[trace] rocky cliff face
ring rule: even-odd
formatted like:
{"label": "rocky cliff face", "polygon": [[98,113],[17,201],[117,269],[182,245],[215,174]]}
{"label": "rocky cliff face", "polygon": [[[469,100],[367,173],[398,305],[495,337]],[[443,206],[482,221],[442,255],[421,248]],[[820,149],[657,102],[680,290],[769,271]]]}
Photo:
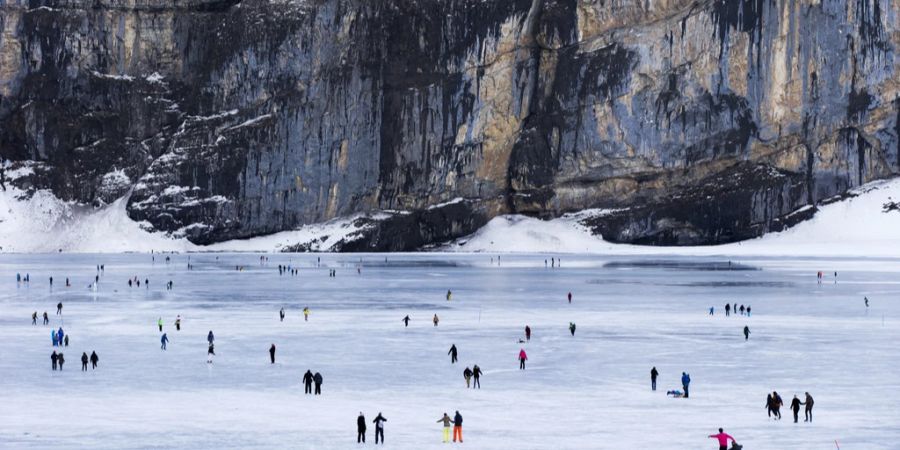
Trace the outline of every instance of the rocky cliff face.
{"label": "rocky cliff face", "polygon": [[896,0],[289,0],[0,0],[0,156],[15,161],[34,161],[35,174],[14,182],[30,189],[50,189],[62,199],[99,204],[129,194],[129,216],[201,244],[268,233],[359,212],[394,211],[346,250],[406,250],[470,233],[498,213],[518,213],[548,217],[583,208],[609,208],[587,223],[609,240],[658,244],[708,244],[756,236],[804,217],[796,211],[871,180],[899,174],[900,66],[894,55],[900,40],[900,3]]}

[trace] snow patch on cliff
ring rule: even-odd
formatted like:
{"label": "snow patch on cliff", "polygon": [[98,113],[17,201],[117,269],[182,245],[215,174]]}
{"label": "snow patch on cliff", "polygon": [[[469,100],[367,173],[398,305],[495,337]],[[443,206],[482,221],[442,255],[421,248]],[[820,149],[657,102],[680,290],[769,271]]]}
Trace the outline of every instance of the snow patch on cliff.
{"label": "snow patch on cliff", "polygon": [[593,253],[616,254],[704,255],[811,256],[900,257],[900,211],[887,210],[885,206],[900,200],[900,178],[871,183],[851,192],[854,197],[820,207],[814,217],[785,231],[738,243],[715,246],[673,247],[653,247],[609,243],[594,235],[578,222],[588,216],[607,213],[602,210],[585,211],[547,221],[521,216],[502,216],[495,218],[474,234],[443,247],[444,251],[515,253]]}

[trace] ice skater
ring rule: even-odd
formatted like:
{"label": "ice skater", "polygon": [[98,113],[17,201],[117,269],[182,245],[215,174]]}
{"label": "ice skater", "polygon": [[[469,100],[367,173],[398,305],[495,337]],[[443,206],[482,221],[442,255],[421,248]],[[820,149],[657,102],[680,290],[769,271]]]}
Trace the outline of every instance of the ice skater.
{"label": "ice skater", "polygon": [[726,317],[730,316],[731,306],[730,304],[726,304],[725,309],[725,313]]}
{"label": "ice skater", "polygon": [[481,389],[480,388],[480,378],[483,372],[482,371],[480,367],[476,364],[477,365],[474,365],[472,373],[473,377],[473,388]]}
{"label": "ice skater", "polygon": [[473,374],[472,370],[468,367],[467,366],[463,372],[463,373],[467,388],[470,388],[470,382],[473,375]]}
{"label": "ice skater", "polygon": [[778,421],[782,418],[780,411],[781,406],[783,406],[783,401],[779,394],[775,391],[773,391],[772,396],[772,412]]}
{"label": "ice skater", "polygon": [[49,324],[49,320],[48,313],[45,311],[43,314],[43,325],[47,325]]}
{"label": "ice skater", "polygon": [[790,405],[790,408],[793,414],[794,423],[798,423],[800,407],[802,403],[799,399],[795,393]]}
{"label": "ice skater", "polygon": [[730,439],[736,448],[736,443],[735,439],[731,436],[725,433],[722,428],[718,428],[719,433],[717,434],[707,436],[710,438],[717,439],[719,446],[719,450],[728,450],[727,445]]}
{"label": "ice skater", "polygon": [[690,376],[690,375],[685,372],[682,373],[682,378],[681,378],[684,394],[684,398],[689,398],[689,386],[691,381]]}
{"label": "ice skater", "polygon": [[405,327],[408,327],[409,321],[411,320],[408,314],[402,319],[403,323],[404,321]]}
{"label": "ice skater", "polygon": [[652,391],[656,391],[657,382],[657,378],[659,374],[655,366],[651,369],[650,373],[651,379],[651,387]]}
{"label": "ice skater", "polygon": [[530,341],[531,334],[531,330],[530,326],[526,325],[525,329],[525,333],[526,341]]}
{"label": "ice skater", "polygon": [[569,330],[572,336],[574,336],[576,329],[576,325],[574,322],[570,322],[569,326]]}
{"label": "ice skater", "polygon": [[446,294],[446,299],[449,303],[450,300],[451,302],[452,294],[451,290],[448,290]]}
{"label": "ice skater", "polygon": [[568,292],[567,297],[568,299],[568,303],[571,304],[572,302],[572,293],[570,292]]}
{"label": "ice skater", "polygon": [[163,330],[163,321],[161,317],[159,317],[157,322],[158,326],[159,332],[162,332]]}
{"label": "ice skater", "polygon": [[439,322],[439,319],[437,314],[434,314],[433,319],[434,328],[435,327],[437,327]]}
{"label": "ice skater", "polygon": [[62,314],[62,310],[63,306],[62,302],[59,302],[57,305],[57,309],[56,313],[57,315],[61,315]]}
{"label": "ice skater", "polygon": [[90,356],[90,360],[92,365],[92,370],[96,369],[98,364],[99,358],[94,350]]}
{"label": "ice skater", "polygon": [[306,394],[312,394],[313,375],[311,370],[307,370],[303,377],[303,381],[305,389],[304,392]]}
{"label": "ice skater", "polygon": [[210,330],[207,337],[208,342],[211,346],[214,342],[215,338],[212,330]]}
{"label": "ice skater", "polygon": [[357,421],[357,443],[365,443],[366,423],[365,418],[362,412],[360,412]]}
{"label": "ice skater", "polygon": [[452,344],[450,350],[449,348],[448,354],[451,358],[451,364],[453,364],[457,362],[457,349],[455,345],[456,344]]}
{"label": "ice skater", "polygon": [[166,333],[163,333],[161,337],[161,348],[162,350],[166,350],[167,348],[167,344],[169,340],[167,337]]}
{"label": "ice skater", "polygon": [[304,321],[308,321],[308,318],[310,314],[310,309],[307,307],[305,307],[303,311],[304,319]]}
{"label": "ice skater", "polygon": [[86,371],[88,370],[88,366],[89,358],[85,351],[83,353],[81,359],[82,367],[82,371]]}
{"label": "ice skater", "polygon": [[868,310],[869,306],[869,299],[866,297],[864,297],[865,306]]}
{"label": "ice skater", "polygon": [[321,395],[321,386],[323,382],[323,378],[321,374],[318,372],[316,372],[313,377],[313,379],[315,386],[314,395]]}
{"label": "ice skater", "polygon": [[805,401],[801,404],[805,405],[805,422],[812,422],[812,411],[814,403],[813,397],[807,392],[805,392]]}
{"label": "ice skater", "polygon": [[462,428],[463,422],[463,418],[459,412],[460,411],[456,411],[453,422],[454,423],[453,432],[453,442],[459,441],[461,444],[463,441]]}
{"label": "ice skater", "polygon": [[279,312],[280,320],[282,323],[285,317],[285,312],[284,307],[282,307]]}
{"label": "ice skater", "polygon": [[745,341],[749,339],[750,331],[748,326],[745,326],[743,330],[743,334],[745,335]]}
{"label": "ice skater", "polygon": [[36,323],[38,315],[37,311],[34,311],[32,315],[32,325],[35,325],[36,327]]}
{"label": "ice skater", "polygon": [[[452,419],[448,415],[446,412],[443,415],[443,417],[437,420],[437,423],[443,423],[443,438],[442,443],[449,443],[450,441],[451,423]],[[55,369],[55,363],[54,365],[54,371]]]}
{"label": "ice skater", "polygon": [[178,315],[174,324],[175,324],[176,328],[176,331],[180,331],[181,327],[181,317],[182,316]]}
{"label": "ice skater", "polygon": [[58,355],[58,360],[59,370],[62,371],[63,369],[64,361],[65,363],[64,355],[61,351]]}
{"label": "ice skater", "polygon": [[275,357],[276,347],[274,343],[273,343],[269,349],[271,364],[274,364],[275,362]]}
{"label": "ice skater", "polygon": [[384,424],[387,420],[380,411],[373,421],[375,425],[375,443],[378,444],[379,442],[379,436],[380,438],[380,442],[383,446],[384,442]]}
{"label": "ice skater", "polygon": [[525,363],[528,358],[526,353],[524,349],[520,349],[520,351],[518,357],[520,364],[520,370],[525,370]]}
{"label": "ice skater", "polygon": [[53,351],[50,358],[52,363],[52,371],[56,371],[58,367],[58,363],[59,357],[56,351]]}

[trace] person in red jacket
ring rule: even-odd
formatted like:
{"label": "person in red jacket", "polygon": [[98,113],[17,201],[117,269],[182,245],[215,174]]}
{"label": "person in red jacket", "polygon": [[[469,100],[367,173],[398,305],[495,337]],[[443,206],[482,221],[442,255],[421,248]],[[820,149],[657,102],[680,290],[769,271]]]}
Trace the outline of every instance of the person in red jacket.
{"label": "person in red jacket", "polygon": [[525,351],[524,349],[520,349],[519,357],[520,365],[520,370],[524,370],[525,368],[525,361],[527,360],[527,356]]}
{"label": "person in red jacket", "polygon": [[719,444],[719,450],[727,450],[727,446],[729,438],[735,445],[736,443],[735,439],[731,436],[723,432],[723,428],[718,428],[719,433],[714,435],[710,435],[707,437],[717,439]]}

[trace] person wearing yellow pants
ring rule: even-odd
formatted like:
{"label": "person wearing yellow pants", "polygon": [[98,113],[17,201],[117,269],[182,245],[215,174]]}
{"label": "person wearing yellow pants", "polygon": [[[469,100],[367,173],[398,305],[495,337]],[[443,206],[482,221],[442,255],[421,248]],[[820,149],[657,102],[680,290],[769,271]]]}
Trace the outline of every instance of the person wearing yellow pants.
{"label": "person wearing yellow pants", "polygon": [[443,442],[447,444],[450,440],[451,423],[451,419],[446,412],[445,412],[442,418],[441,418],[436,422],[439,423],[443,422]]}

